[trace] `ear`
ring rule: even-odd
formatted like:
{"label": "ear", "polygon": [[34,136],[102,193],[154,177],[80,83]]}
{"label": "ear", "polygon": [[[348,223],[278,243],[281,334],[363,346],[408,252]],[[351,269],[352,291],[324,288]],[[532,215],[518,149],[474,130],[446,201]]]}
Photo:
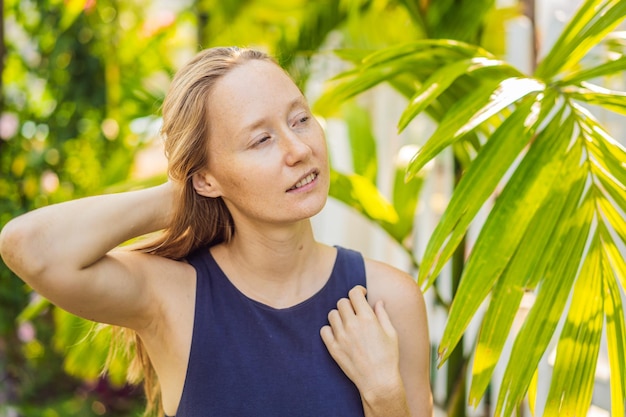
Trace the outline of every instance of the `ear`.
{"label": "ear", "polygon": [[214,177],[207,173],[195,173],[192,178],[193,187],[198,194],[206,197],[215,198],[222,196],[221,190],[218,183]]}

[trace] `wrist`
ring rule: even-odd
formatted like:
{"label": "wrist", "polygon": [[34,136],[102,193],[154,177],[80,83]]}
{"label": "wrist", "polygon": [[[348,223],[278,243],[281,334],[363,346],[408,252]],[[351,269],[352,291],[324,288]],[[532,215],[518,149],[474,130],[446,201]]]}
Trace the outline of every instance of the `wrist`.
{"label": "wrist", "polygon": [[371,388],[366,389],[361,392],[361,394],[363,401],[368,408],[375,410],[407,410],[404,384],[399,374]]}
{"label": "wrist", "polygon": [[[126,220],[129,224],[125,229],[128,234],[127,239],[133,238],[161,230],[169,226],[174,213],[175,189],[169,182],[159,185],[136,191],[132,191],[125,193],[130,200],[128,201],[129,207],[127,213]],[[121,195],[113,197],[118,198],[125,198]]]}

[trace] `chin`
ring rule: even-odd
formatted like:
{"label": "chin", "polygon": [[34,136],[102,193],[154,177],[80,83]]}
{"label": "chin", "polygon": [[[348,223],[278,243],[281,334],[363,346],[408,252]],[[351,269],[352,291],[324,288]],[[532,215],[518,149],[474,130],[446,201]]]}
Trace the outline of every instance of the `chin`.
{"label": "chin", "polygon": [[314,202],[312,202],[305,207],[302,207],[293,211],[294,215],[296,213],[297,218],[292,219],[296,221],[302,220],[309,219],[316,215],[320,213],[325,206],[328,198],[327,194],[324,197],[319,199]]}

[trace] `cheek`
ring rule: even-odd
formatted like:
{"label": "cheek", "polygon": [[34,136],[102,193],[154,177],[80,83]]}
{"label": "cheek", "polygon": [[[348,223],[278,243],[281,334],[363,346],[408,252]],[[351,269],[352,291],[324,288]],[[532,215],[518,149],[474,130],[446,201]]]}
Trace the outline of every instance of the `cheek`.
{"label": "cheek", "polygon": [[222,180],[221,182],[232,192],[234,191],[235,193],[243,187],[245,187],[248,182],[248,178],[236,170],[227,169],[223,171]]}
{"label": "cheek", "polygon": [[321,155],[325,156],[327,153],[327,147],[325,133],[320,124],[316,120],[316,129],[314,129],[315,141],[312,143],[315,143],[315,147],[316,151]]}
{"label": "cheek", "polygon": [[232,161],[221,164],[221,171],[219,177],[224,189],[231,197],[236,198],[243,193],[250,195],[255,193],[263,189],[263,181],[268,177],[267,170],[260,169],[253,159],[252,161]]}

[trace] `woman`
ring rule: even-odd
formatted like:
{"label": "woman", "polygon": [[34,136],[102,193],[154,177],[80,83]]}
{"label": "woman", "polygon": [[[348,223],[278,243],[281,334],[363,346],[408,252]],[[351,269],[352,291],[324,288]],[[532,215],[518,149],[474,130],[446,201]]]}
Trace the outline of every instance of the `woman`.
{"label": "woman", "polygon": [[[163,127],[170,179],[166,184],[140,191],[86,198],[38,209],[10,221],[0,233],[0,252],[7,265],[29,285],[58,306],[81,317],[132,329],[138,335],[140,359],[145,348],[147,377],[152,368],[158,378],[159,402],[167,416],[431,416],[429,378],[429,345],[422,293],[407,274],[346,249],[316,243],[309,218],[320,211],[327,200],[329,171],[324,134],[298,88],[275,62],[259,51],[219,47],[201,52],[175,76],[163,106]],[[135,251],[116,248],[127,240],[163,229],[157,240]]]}

